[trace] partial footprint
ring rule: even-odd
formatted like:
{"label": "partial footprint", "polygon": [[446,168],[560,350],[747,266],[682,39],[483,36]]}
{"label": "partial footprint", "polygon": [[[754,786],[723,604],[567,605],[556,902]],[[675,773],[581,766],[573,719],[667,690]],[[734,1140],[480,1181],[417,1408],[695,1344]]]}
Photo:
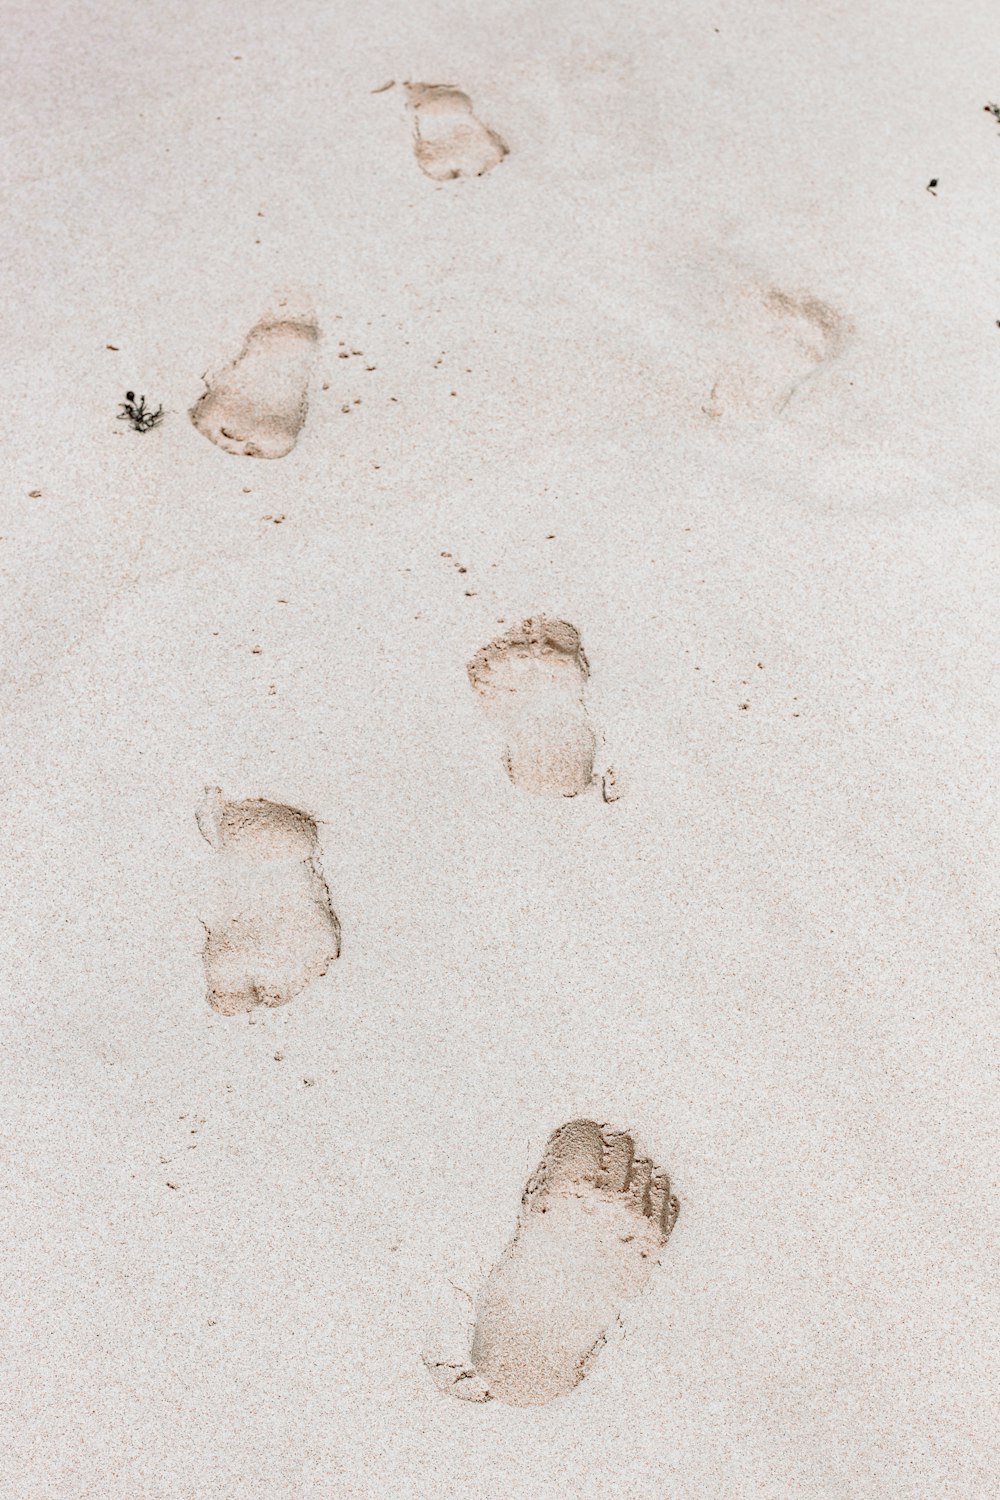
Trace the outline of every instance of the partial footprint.
{"label": "partial footprint", "polygon": [[260,320],[250,332],[237,359],[216,376],[206,378],[206,390],[189,414],[196,428],[217,445],[236,455],[273,459],[285,456],[294,447],[307,414],[309,375],[320,330],[311,314],[294,311],[285,304]]}
{"label": "partial footprint", "polygon": [[508,153],[508,148],[498,133],[481,123],[474,113],[470,97],[454,86],[408,82],[405,87],[414,130],[414,150],[417,162],[425,174],[435,180],[481,176],[501,162]]}
{"label": "partial footprint", "polygon": [[478,1303],[469,1365],[430,1364],[438,1386],[463,1399],[482,1401],[494,1398],[513,1406],[541,1405],[570,1391],[584,1378],[625,1302],[646,1285],[676,1220],[678,1208],[666,1175],[636,1153],[632,1136],[581,1119],[562,1126],[550,1138],[539,1167],[526,1187],[515,1236],[486,1281]]}
{"label": "partial footprint", "polygon": [[808,294],[795,296],[771,287],[754,286],[744,290],[731,312],[731,336],[736,356],[734,363],[720,371],[703,411],[715,419],[732,412],[761,416],[780,414],[804,384],[840,353],[852,329],[848,320],[826,303]]}
{"label": "partial footprint", "polygon": [[340,952],[340,929],[320,867],[316,822],[306,813],[261,798],[228,803],[218,788],[208,788],[197,815],[198,827],[222,859],[216,914],[206,925],[204,959],[209,1003],[224,1016],[245,1012],[260,1004],[276,1006],[290,1002],[308,983],[324,974]]}
{"label": "partial footprint", "polygon": [[466,670],[486,712],[500,723],[505,739],[504,761],[512,782],[527,791],[573,797],[593,785],[596,738],[586,713],[582,694],[589,670],[578,630],[568,623],[539,615],[520,624],[478,651]]}

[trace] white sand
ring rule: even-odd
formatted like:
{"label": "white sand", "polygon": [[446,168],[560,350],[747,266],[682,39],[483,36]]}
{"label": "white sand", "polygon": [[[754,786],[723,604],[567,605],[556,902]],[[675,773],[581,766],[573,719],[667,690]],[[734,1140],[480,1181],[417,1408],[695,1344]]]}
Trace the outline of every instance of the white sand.
{"label": "white sand", "polygon": [[[996,1494],[998,810],[1000,130],[982,106],[1000,95],[1000,18],[988,0],[698,5],[341,3],[11,4],[4,11],[6,166],[2,388],[4,1022],[0,1074],[3,1216],[1,1494],[21,1500],[327,1500],[986,1500]],[[579,1117],[628,1131],[670,1177],[681,1215],[658,1264],[575,1389],[541,1406],[462,1402],[441,1391],[423,1361],[468,1358],[475,1298],[515,1232],[523,1189],[555,1127]],[[342,955],[287,1005],[224,1017],[207,1004],[201,946],[218,859],[194,820],[205,786],[302,809],[318,821],[319,862],[342,930]],[[621,797],[532,795],[504,773],[502,733],[471,690],[465,664],[506,630],[540,613],[578,628],[589,665],[585,708]],[[204,372],[226,370],[279,296],[311,305],[319,328],[305,420],[292,451],[272,462],[232,456],[191,424]],[[510,153],[482,178],[434,181],[415,162],[403,80],[456,85]],[[114,418],[126,388],[168,407],[163,426],[141,436]]]}

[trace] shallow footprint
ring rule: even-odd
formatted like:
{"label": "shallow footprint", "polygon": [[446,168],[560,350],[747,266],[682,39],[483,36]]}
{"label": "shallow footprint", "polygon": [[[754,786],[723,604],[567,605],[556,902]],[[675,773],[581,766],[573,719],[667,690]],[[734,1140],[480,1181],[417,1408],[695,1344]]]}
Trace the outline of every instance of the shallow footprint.
{"label": "shallow footprint", "polygon": [[294,447],[307,414],[309,376],[319,332],[313,316],[282,307],[261,319],[251,330],[237,359],[216,376],[206,377],[206,390],[189,414],[195,427],[214,443],[235,455],[272,459],[283,457]]}
{"label": "shallow footprint", "polygon": [[539,1167],[526,1187],[515,1236],[487,1280],[479,1300],[469,1366],[436,1363],[429,1366],[440,1387],[463,1399],[482,1401],[494,1398],[513,1406],[542,1405],[570,1391],[585,1377],[624,1301],[636,1295],[647,1284],[679,1212],[667,1178],[647,1158],[636,1156],[632,1136],[582,1119],[565,1124],[551,1136]]}
{"label": "shallow footprint", "polygon": [[809,294],[793,295],[776,288],[757,286],[746,287],[731,310],[732,337],[737,351],[737,361],[719,372],[703,410],[714,419],[735,411],[759,418],[782,413],[802,386],[841,352],[851,332],[850,321],[828,304]]}
{"label": "shallow footprint", "polygon": [[501,723],[506,739],[504,758],[507,771],[514,784],[528,791],[574,797],[593,784],[596,737],[585,710],[583,692],[589,670],[578,630],[567,622],[540,616],[526,620],[480,650],[467,666],[468,676],[486,712]]}
{"label": "shallow footprint", "polygon": [[426,175],[435,180],[481,176],[500,163],[508,153],[508,148],[498,133],[481,123],[473,112],[471,98],[453,85],[407,83],[405,87],[414,130],[414,152],[418,163]]}
{"label": "shallow footprint", "polygon": [[197,814],[198,828],[223,859],[217,917],[206,924],[204,959],[209,1004],[225,1016],[245,1012],[260,1004],[276,1006],[290,1002],[308,983],[324,974],[340,950],[340,929],[320,867],[316,822],[306,813],[261,798],[228,803],[218,788],[208,788]]}

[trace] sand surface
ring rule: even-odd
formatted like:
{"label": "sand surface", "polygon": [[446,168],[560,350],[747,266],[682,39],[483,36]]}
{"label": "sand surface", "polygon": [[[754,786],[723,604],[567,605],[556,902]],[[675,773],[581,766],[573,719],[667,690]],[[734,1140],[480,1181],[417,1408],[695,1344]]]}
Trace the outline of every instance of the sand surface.
{"label": "sand surface", "polygon": [[[32,1500],[981,1500],[997,1495],[997,1160],[1000,151],[1000,18],[989,0],[539,5],[420,0],[9,4],[4,9],[3,361],[0,375],[2,694],[0,1495]],[[554,1130],[579,1119],[623,1132],[670,1181],[680,1214],[652,1272],[600,1281],[632,1288],[576,1385],[536,1405],[457,1400],[433,1372],[469,1361],[484,1287],[504,1286],[523,1199]],[[229,850],[198,829],[207,789],[304,813],[302,845]],[[468,672],[487,647],[538,619],[573,627],[583,658],[514,651],[486,704]],[[229,1015],[208,1002],[203,950],[215,920],[247,961],[224,993],[263,1001]],[[127,389],[166,409],[161,425],[140,434],[115,417]],[[276,393],[260,430],[258,375],[275,357]]]}

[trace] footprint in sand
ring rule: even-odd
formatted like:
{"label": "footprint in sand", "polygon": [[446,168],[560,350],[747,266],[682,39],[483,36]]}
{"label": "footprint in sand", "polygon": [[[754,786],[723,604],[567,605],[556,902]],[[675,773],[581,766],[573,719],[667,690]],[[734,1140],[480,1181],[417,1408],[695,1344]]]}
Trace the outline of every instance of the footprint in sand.
{"label": "footprint in sand", "polygon": [[753,286],[743,291],[731,312],[732,337],[738,351],[737,362],[719,372],[703,410],[709,417],[718,418],[732,413],[763,417],[782,413],[803,385],[840,354],[851,332],[851,323],[828,304],[810,295],[792,295],[772,287]]}
{"label": "footprint in sand", "polygon": [[209,1004],[225,1016],[245,1012],[260,1004],[277,1006],[290,1002],[308,983],[324,974],[340,950],[340,929],[320,867],[316,822],[306,813],[261,798],[227,802],[218,788],[208,788],[197,814],[198,828],[222,858],[216,918],[206,923],[204,958]]}
{"label": "footprint in sand", "polygon": [[294,447],[307,414],[309,376],[319,333],[314,317],[281,305],[274,312],[261,319],[248,334],[241,352],[235,361],[215,376],[205,378],[206,390],[189,413],[196,428],[218,446],[236,455],[273,459],[285,456]]}
{"label": "footprint in sand", "polygon": [[578,630],[567,622],[540,616],[526,620],[480,650],[467,666],[468,676],[486,712],[500,723],[505,739],[504,761],[512,782],[527,791],[573,797],[593,785],[596,738],[586,713],[582,694],[589,670]]}
{"label": "footprint in sand", "polygon": [[418,164],[427,176],[438,181],[464,177],[479,177],[500,163],[508,153],[508,148],[498,133],[481,123],[474,113],[470,97],[455,86],[420,83],[406,83],[405,88],[414,131],[414,151]]}
{"label": "footprint in sand", "polygon": [[587,1374],[624,1302],[646,1286],[676,1219],[679,1209],[665,1174],[655,1169],[648,1159],[636,1155],[632,1136],[589,1121],[572,1121],[552,1134],[538,1169],[526,1186],[515,1236],[487,1280],[478,1302],[469,1364],[428,1363],[439,1387],[462,1399],[482,1401],[494,1398],[513,1406],[542,1405],[572,1390]]}

